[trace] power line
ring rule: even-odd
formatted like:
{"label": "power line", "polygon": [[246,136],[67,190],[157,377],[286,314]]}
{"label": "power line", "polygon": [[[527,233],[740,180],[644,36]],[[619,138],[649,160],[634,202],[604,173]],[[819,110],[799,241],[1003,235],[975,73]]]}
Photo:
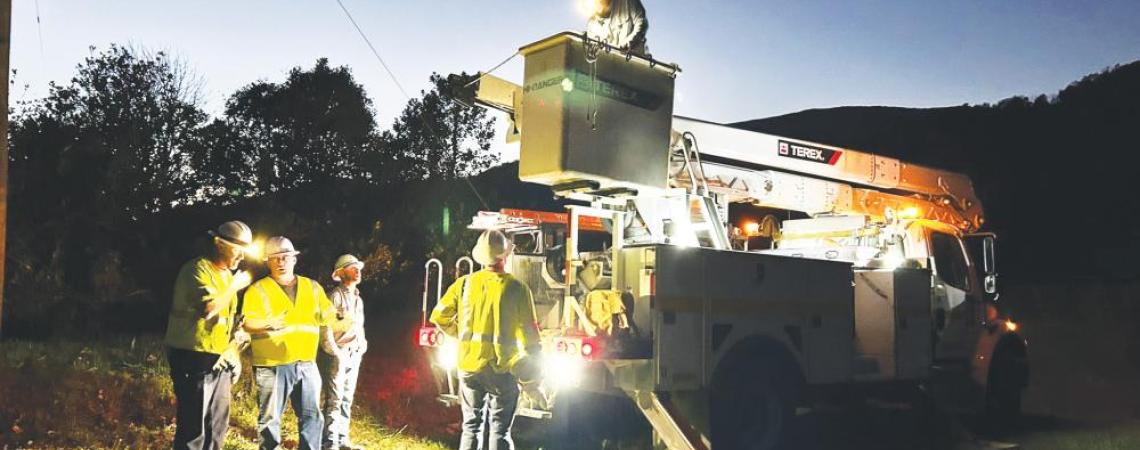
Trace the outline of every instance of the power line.
{"label": "power line", "polygon": [[[374,56],[379,62],[398,89],[408,102],[411,98],[398,79],[386,63],[376,48],[355,20],[353,16],[345,6],[341,0],[336,0],[338,4],[348,19],[367,45]],[[429,134],[441,148],[447,148],[446,143],[439,137],[435,131],[427,121],[425,117],[421,114],[419,117],[422,124]],[[470,177],[462,177],[482,205],[484,209],[491,209],[470,180]]]}

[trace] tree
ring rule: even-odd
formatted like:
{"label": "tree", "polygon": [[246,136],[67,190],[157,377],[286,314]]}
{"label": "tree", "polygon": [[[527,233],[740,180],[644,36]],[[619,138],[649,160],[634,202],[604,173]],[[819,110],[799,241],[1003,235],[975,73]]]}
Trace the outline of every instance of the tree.
{"label": "tree", "polygon": [[[13,128],[13,142],[21,145],[13,150],[13,158],[43,171],[17,174],[32,195],[40,196],[43,188],[65,190],[74,207],[84,203],[105,214],[124,212],[130,217],[167,208],[184,200],[192,190],[190,160],[184,148],[207,117],[198,106],[200,82],[185,66],[162,52],[154,53],[113,45],[109,50],[87,58],[77,67],[77,74],[66,87],[52,84],[47,98],[26,105]],[[45,181],[66,186],[42,186]]]}
{"label": "tree", "polygon": [[[76,76],[64,85],[52,84],[46,98],[19,104],[11,128],[11,230],[16,239],[9,257],[11,293],[31,300],[14,302],[13,314],[21,313],[25,318],[39,314],[53,315],[64,324],[69,319],[50,312],[59,302],[72,301],[71,314],[93,305],[78,299],[117,299],[134,290],[135,280],[130,277],[122,249],[138,239],[128,231],[138,218],[187,202],[195,189],[188,146],[207,116],[197,107],[199,82],[186,66],[164,54],[113,45],[108,50],[93,54],[77,66]],[[98,293],[80,297],[75,293]]]}
{"label": "tree", "polygon": [[452,179],[475,174],[497,163],[498,157],[490,152],[490,141],[494,135],[494,118],[488,117],[485,110],[469,106],[458,101],[459,93],[475,76],[464,73],[445,78],[434,72],[429,79],[433,86],[430,91],[421,91],[422,97],[410,100],[401,114],[395,121],[390,132],[383,133],[381,150],[385,161],[399,167],[405,179],[443,178]]}
{"label": "tree", "polygon": [[[358,161],[367,149],[375,127],[371,105],[362,86],[356,83],[347,66],[330,67],[327,59],[321,58],[310,71],[294,67],[284,83],[255,82],[234,93],[227,102],[224,124],[231,128],[235,147],[223,150],[244,158],[245,179],[252,181],[258,192],[263,193],[292,188],[305,183],[325,178],[347,178],[361,175]],[[214,167],[209,169],[224,171],[226,167]]]}

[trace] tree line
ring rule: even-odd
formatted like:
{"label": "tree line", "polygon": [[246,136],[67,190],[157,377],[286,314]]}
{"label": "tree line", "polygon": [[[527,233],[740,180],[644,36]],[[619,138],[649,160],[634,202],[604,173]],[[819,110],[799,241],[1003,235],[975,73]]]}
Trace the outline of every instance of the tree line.
{"label": "tree line", "polygon": [[[74,77],[66,83],[51,83],[46,97],[18,103],[11,109],[9,234],[7,322],[35,323],[37,317],[79,317],[102,308],[90,304],[115,304],[131,298],[157,312],[165,307],[163,270],[172,270],[194,251],[174,242],[208,228],[207,222],[233,214],[279,232],[305,232],[358,206],[358,201],[336,203],[335,194],[365,201],[425,180],[445,183],[483,171],[499,161],[489,148],[495,120],[480,109],[467,107],[455,98],[472,75],[430,76],[430,87],[409,101],[389,128],[378,127],[372,101],[347,66],[331,66],[326,58],[317,59],[312,67],[291,69],[283,81],[253,81],[229,95],[219,117],[204,112],[201,80],[186,63],[163,53],[113,44],[78,63]],[[358,219],[352,235],[339,236],[344,245],[360,252],[392,255],[377,234],[386,225],[374,215]],[[294,201],[299,194],[307,201],[333,204],[328,211],[299,214]]]}

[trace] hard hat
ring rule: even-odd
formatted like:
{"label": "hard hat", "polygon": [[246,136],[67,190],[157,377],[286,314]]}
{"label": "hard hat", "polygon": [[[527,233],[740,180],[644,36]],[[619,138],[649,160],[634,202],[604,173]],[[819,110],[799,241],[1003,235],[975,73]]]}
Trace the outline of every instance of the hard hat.
{"label": "hard hat", "polygon": [[251,228],[242,222],[234,220],[226,222],[220,225],[216,230],[212,230],[207,232],[212,236],[220,239],[234,245],[244,247],[249,246],[252,242],[253,238]]}
{"label": "hard hat", "polygon": [[351,266],[356,266],[362,270],[365,264],[352,254],[344,254],[337,258],[336,262],[335,262],[331,277],[335,281],[341,281],[339,276],[336,274],[342,269]]}
{"label": "hard hat", "polygon": [[292,242],[288,238],[281,236],[275,236],[268,239],[265,246],[265,258],[267,259],[276,256],[296,255],[301,253],[295,250]]}
{"label": "hard hat", "polygon": [[501,259],[508,255],[513,249],[513,244],[501,231],[495,230],[487,230],[482,233],[478,239],[476,244],[472,250],[472,256],[474,260],[482,265],[487,266],[494,264],[497,260]]}

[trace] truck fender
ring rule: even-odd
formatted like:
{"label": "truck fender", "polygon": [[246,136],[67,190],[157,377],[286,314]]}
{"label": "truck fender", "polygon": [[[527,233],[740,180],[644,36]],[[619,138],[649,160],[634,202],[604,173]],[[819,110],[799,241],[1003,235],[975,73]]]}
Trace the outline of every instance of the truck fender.
{"label": "truck fender", "polygon": [[715,390],[720,386],[730,386],[736,375],[746,371],[750,368],[762,365],[775,365],[780,368],[780,373],[787,383],[787,387],[793,389],[797,399],[803,391],[805,380],[802,370],[793,353],[788,349],[787,344],[775,338],[764,335],[750,335],[735,342],[717,363],[711,378],[711,388]]}

